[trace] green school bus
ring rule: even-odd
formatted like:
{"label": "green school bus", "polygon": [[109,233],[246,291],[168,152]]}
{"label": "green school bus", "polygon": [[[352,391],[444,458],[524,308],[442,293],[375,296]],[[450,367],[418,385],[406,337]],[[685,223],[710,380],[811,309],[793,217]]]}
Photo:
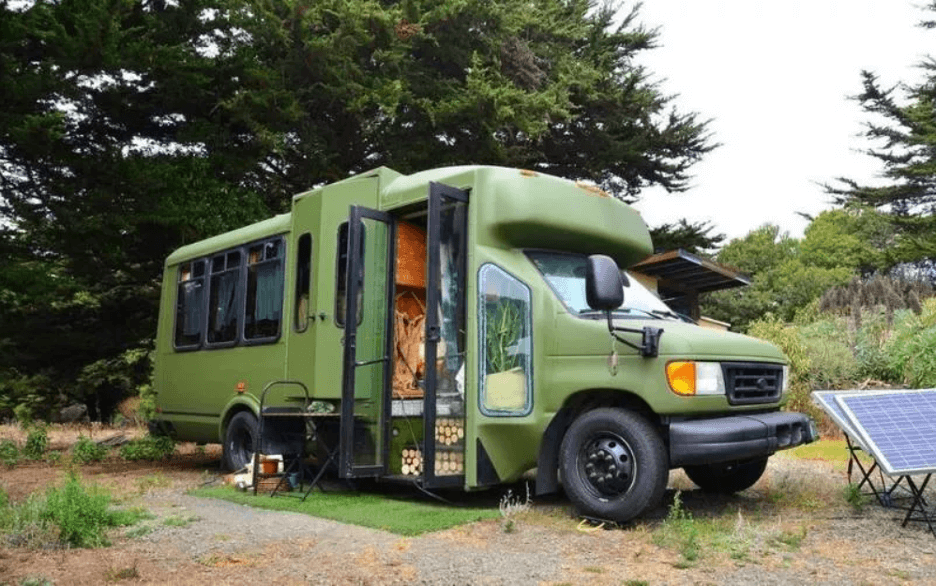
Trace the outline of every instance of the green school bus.
{"label": "green school bus", "polygon": [[[150,429],[185,441],[222,443],[225,466],[241,469],[256,451],[290,451],[288,436],[302,436],[302,456],[322,465],[332,463],[341,478],[367,477],[414,482],[425,488],[458,487],[471,490],[514,481],[535,468],[535,494],[564,490],[582,515],[623,522],[659,503],[671,468],[682,467],[701,488],[732,493],[756,483],[772,453],[814,440],[817,432],[806,415],[782,411],[788,380],[785,356],[774,346],[747,336],[704,329],[675,315],[659,298],[621,271],[652,252],[648,228],[634,209],[591,186],[525,170],[467,165],[404,175],[384,167],[294,196],[290,212],[180,248],[166,259],[158,327],[154,380],[158,411]],[[297,413],[297,419],[271,415]]]}

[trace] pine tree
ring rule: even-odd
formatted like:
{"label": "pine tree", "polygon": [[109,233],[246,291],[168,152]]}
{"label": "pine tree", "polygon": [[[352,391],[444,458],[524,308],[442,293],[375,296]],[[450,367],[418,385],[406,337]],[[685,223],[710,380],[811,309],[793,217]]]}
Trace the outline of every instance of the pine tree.
{"label": "pine tree", "polygon": [[[839,178],[838,184],[825,186],[839,204],[859,204],[873,207],[889,215],[899,235],[889,253],[890,263],[915,262],[936,259],[936,60],[930,57],[918,64],[925,78],[915,85],[902,84],[888,88],[883,86],[879,76],[869,71],[862,72],[862,92],[854,98],[869,116],[863,136],[876,145],[865,152],[881,162],[884,184],[880,185],[866,185],[849,178]],[[936,28],[934,21],[923,21],[921,27]],[[936,12],[936,2],[932,2],[924,9]]]}

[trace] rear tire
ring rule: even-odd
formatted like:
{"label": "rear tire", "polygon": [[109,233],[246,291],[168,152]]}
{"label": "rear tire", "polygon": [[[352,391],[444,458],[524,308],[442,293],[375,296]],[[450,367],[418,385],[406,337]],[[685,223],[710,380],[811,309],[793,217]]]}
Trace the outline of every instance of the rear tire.
{"label": "rear tire", "polygon": [[766,468],[768,458],[764,457],[759,459],[741,462],[694,466],[685,466],[684,470],[689,478],[704,491],[725,494],[730,494],[744,490],[752,486],[759,480]]}
{"label": "rear tire", "polygon": [[631,411],[613,408],[602,408],[586,412],[573,421],[564,438],[560,450],[560,468],[566,493],[579,512],[586,516],[623,523],[657,505],[663,496],[668,478],[668,456],[663,442],[657,430],[643,417]]}
{"label": "rear tire", "polygon": [[229,422],[225,434],[222,459],[224,468],[230,471],[236,471],[245,467],[251,460],[254,450],[259,444],[259,427],[257,419],[251,412],[242,411],[235,414]]}

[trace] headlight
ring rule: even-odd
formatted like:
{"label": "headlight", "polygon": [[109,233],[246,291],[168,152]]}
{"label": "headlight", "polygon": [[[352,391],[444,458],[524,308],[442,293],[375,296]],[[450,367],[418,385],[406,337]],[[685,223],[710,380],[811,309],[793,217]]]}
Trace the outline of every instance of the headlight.
{"label": "headlight", "polygon": [[684,396],[703,395],[716,395],[725,394],[725,387],[721,364],[717,362],[676,361],[668,363],[666,367],[666,375],[669,386],[674,393]]}
{"label": "headlight", "polygon": [[781,393],[787,393],[789,386],[789,381],[790,369],[789,365],[784,365],[782,368],[782,382]]}

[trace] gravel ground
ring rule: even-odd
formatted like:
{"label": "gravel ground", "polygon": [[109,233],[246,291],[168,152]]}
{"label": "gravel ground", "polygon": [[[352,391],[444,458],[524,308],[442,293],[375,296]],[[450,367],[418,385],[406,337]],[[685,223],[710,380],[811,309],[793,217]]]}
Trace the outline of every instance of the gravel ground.
{"label": "gravel ground", "polygon": [[[603,529],[580,526],[570,517],[565,500],[538,503],[533,512],[518,516],[513,532],[506,532],[500,520],[489,520],[417,537],[402,537],[389,533],[296,514],[261,510],[226,502],[190,496],[187,491],[212,476],[202,467],[176,467],[171,474],[171,486],[149,490],[125,502],[147,508],[158,517],[143,523],[153,531],[133,538],[115,534],[115,545],[106,549],[45,551],[0,550],[0,583],[18,584],[23,577],[43,576],[58,584],[134,583],[139,584],[508,584],[512,585],[567,584],[936,584],[936,539],[920,522],[901,528],[899,511],[869,504],[857,513],[841,498],[846,475],[826,462],[774,457],[765,476],[754,488],[732,497],[713,497],[696,491],[681,472],[672,473],[667,503],[678,488],[685,508],[699,522],[720,522],[746,543],[742,556],[733,554],[731,548],[703,545],[699,559],[688,561],[675,536],[660,541],[665,506],[629,528]],[[139,485],[138,479],[153,476],[158,464],[149,469],[138,467],[123,475],[104,468],[98,477],[106,484]],[[798,536],[791,545],[779,542],[778,536]],[[34,479],[43,469],[31,470]],[[16,479],[5,475],[0,482]]]}

